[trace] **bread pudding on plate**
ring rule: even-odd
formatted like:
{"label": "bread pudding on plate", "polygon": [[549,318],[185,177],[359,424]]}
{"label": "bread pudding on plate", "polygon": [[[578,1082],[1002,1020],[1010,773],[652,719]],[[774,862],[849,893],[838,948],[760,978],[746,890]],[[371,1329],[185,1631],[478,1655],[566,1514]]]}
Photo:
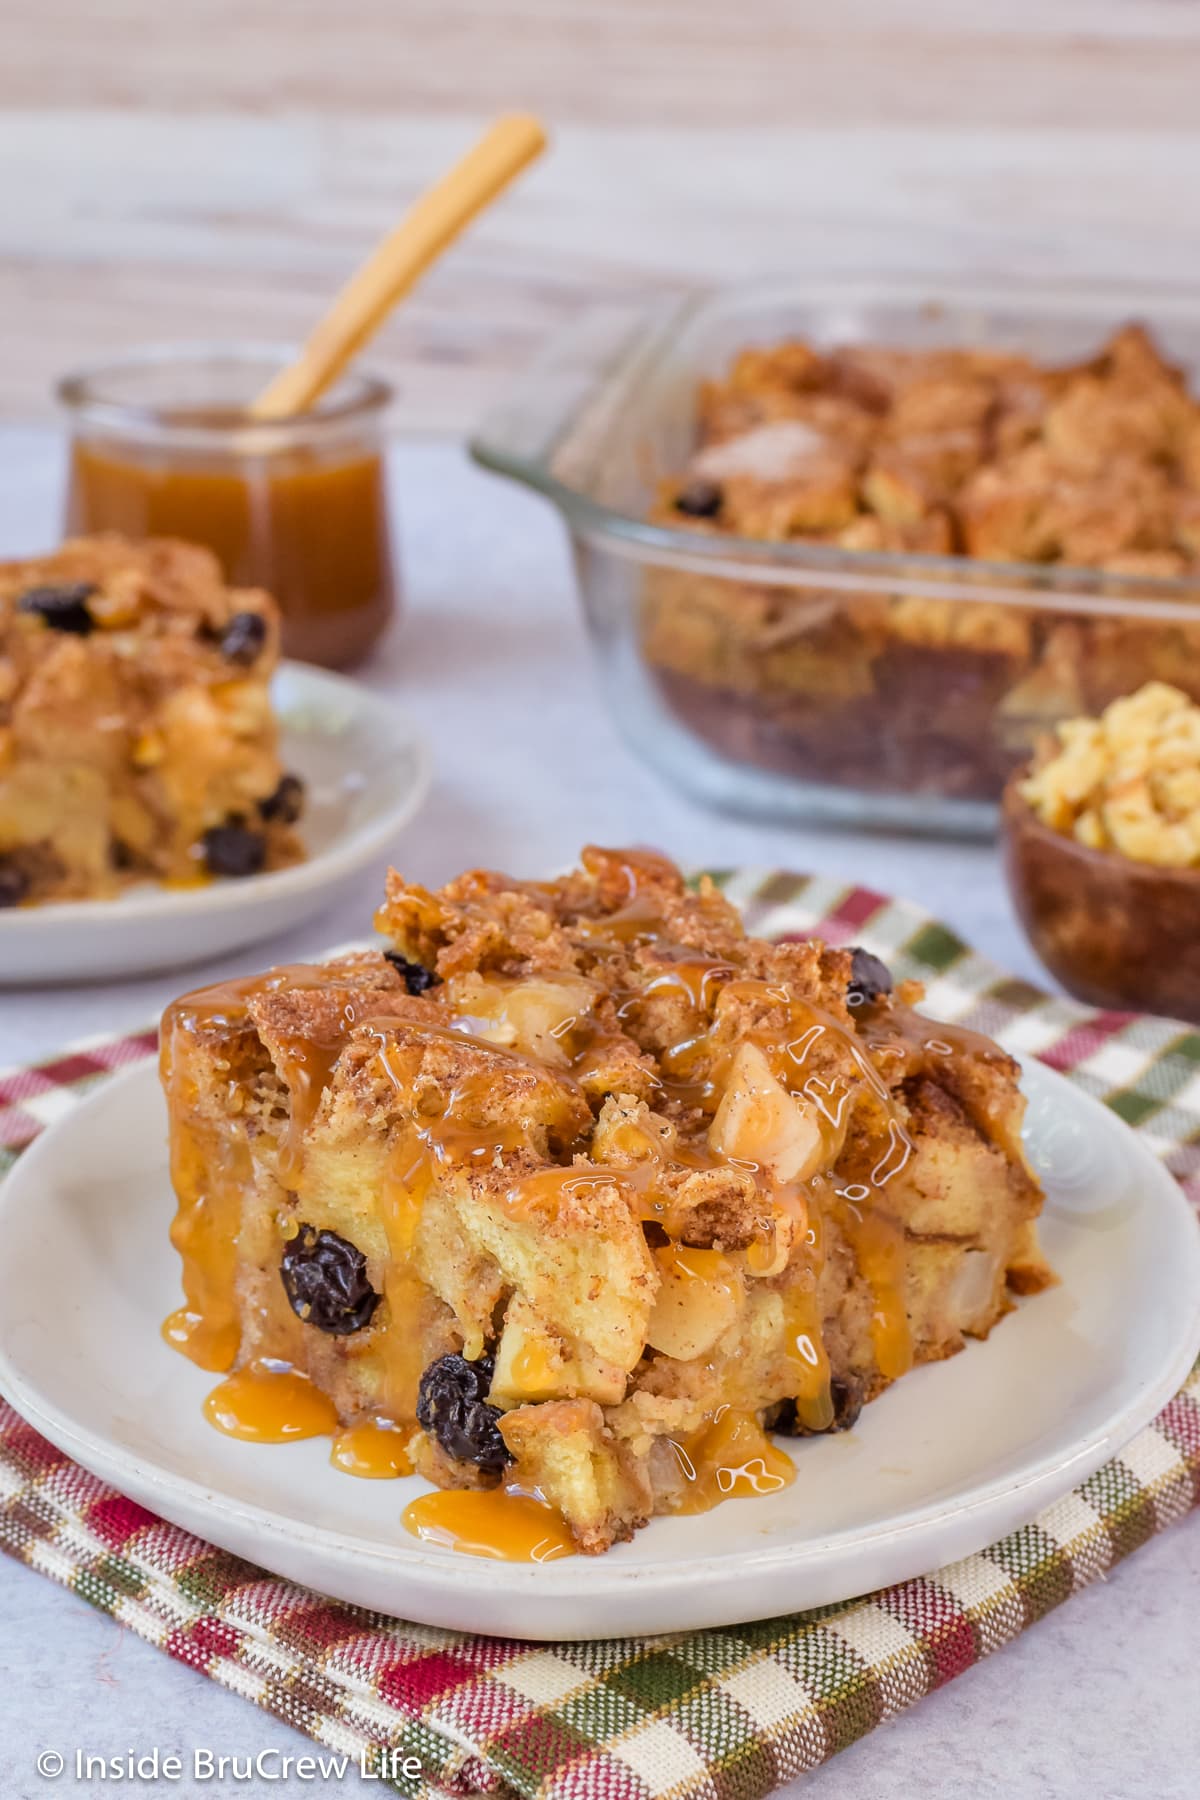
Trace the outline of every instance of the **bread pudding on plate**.
{"label": "bread pudding on plate", "polygon": [[755,939],[711,880],[691,890],[675,866],[653,852],[586,849],[579,870],[545,883],[475,870],[434,893],[391,874],[376,924],[387,946],[198,991],[169,1007],[161,1036],[185,1303],[163,1326],[169,1342],[223,1379],[205,1406],[215,1425],[257,1441],[332,1433],[334,1464],[366,1476],[417,1472],[435,1486],[405,1512],[410,1530],[463,1549],[530,1558],[606,1550],[654,1517],[782,1488],[798,1468],[779,1440],[845,1429],[893,1380],[988,1333],[1014,1301],[1052,1282],[1035,1235],[1042,1194],[1023,1156],[1017,1065],[987,1038],[918,1015],[920,992],[864,951]]}

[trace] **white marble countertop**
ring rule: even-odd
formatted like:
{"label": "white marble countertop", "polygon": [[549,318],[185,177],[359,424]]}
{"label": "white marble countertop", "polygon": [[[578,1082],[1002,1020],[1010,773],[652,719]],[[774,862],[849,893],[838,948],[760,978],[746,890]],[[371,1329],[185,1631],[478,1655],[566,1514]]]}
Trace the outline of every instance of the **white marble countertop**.
{"label": "white marble countertop", "polygon": [[[405,618],[362,677],[372,687],[397,694],[430,735],[437,767],[427,806],[397,844],[394,860],[410,877],[437,882],[471,863],[537,871],[570,861],[582,841],[655,843],[684,862],[760,863],[831,872],[920,901],[1013,971],[1041,978],[1009,908],[994,855],[988,848],[752,825],[705,814],[667,789],[625,751],[603,711],[574,598],[566,547],[552,514],[537,500],[471,470],[455,447],[436,443],[399,445],[395,456],[408,604]],[[1194,1800],[1200,1758],[1200,1716],[1195,1707],[1196,1600],[1200,1590],[1200,1517],[1194,1515],[1008,1648],[796,1786],[824,1800],[924,1795],[1107,1797],[1152,1793],[1160,1800]],[[240,1757],[271,1746],[299,1753],[302,1739],[19,1566],[0,1559],[0,1795],[17,1800],[54,1791],[33,1769],[39,1750],[188,1750],[197,1745]],[[48,1054],[73,1037],[147,1022],[181,982],[169,976],[132,983],[0,995],[0,1066]],[[0,555],[39,548],[56,534],[61,448],[49,431],[0,432]],[[295,959],[363,932],[379,883],[371,881],[358,904],[344,905],[270,950],[274,960]],[[300,1796],[315,1791],[310,1781],[206,1781],[204,1795]],[[253,949],[234,961],[249,968],[259,959]]]}

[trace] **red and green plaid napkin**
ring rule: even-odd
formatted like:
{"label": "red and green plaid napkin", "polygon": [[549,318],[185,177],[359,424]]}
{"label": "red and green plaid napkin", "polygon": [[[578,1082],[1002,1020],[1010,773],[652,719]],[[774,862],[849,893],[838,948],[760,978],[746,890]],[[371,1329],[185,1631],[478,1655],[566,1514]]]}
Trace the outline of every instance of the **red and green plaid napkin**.
{"label": "red and green plaid napkin", "polygon": [[[512,1794],[539,1800],[758,1800],[993,1652],[1200,1502],[1200,1368],[1155,1421],[1103,1469],[1023,1528],[977,1555],[845,1605],[738,1627],[652,1638],[546,1645],[456,1634],[410,1625],[331,1601],[267,1574],[154,1517],[72,1463],[0,1402],[0,1545],[151,1641],[329,1747],[378,1764],[384,1750],[419,1759],[421,1779],[387,1783],[412,1795]],[[1200,1203],[1200,1034],[1166,1021],[1086,1009],[1009,978],[918,909],[864,889],[777,873],[726,872],[717,877],[744,909],[751,928],[768,936],[821,934],[833,943],[862,942],[927,987],[929,1012],[990,1032],[1020,1057],[1037,1056],[1106,1102],[1138,1133]],[[83,1045],[54,1061],[0,1077],[0,1172],[84,1091],[116,1067],[152,1053],[153,1033]]]}

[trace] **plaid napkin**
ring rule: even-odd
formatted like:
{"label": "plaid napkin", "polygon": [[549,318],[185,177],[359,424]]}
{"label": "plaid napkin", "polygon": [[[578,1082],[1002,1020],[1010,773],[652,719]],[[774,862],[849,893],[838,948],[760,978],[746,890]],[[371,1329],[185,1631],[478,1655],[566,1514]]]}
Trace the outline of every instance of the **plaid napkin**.
{"label": "plaid napkin", "polygon": [[[739,1627],[643,1639],[544,1645],[461,1635],[410,1625],[327,1600],[250,1566],[153,1516],[74,1465],[0,1402],[0,1545],[156,1644],[329,1747],[383,1771],[383,1783],[412,1796],[519,1795],[534,1800],[757,1800],[984,1658],[1200,1502],[1200,1367],[1178,1395],[1120,1455],[1036,1520],[979,1554],[848,1604]],[[929,1012],[991,1033],[1019,1056],[1037,1056],[1112,1106],[1200,1202],[1200,1034],[1163,1020],[1088,1010],[1009,978],[912,905],[822,879],[730,870],[716,876],[759,933],[776,936],[818,933],[834,943],[861,942],[927,984]],[[153,1033],[85,1045],[50,1063],[0,1076],[0,1173],[38,1132],[108,1071],[152,1052]],[[419,1760],[420,1779],[388,1778],[397,1755]]]}

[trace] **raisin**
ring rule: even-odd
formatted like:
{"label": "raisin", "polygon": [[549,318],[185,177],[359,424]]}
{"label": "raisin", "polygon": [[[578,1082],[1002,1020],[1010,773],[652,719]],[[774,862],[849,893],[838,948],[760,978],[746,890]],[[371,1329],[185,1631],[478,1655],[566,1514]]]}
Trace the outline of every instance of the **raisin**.
{"label": "raisin", "polygon": [[486,1402],[493,1375],[493,1361],[489,1356],[472,1363],[457,1353],[440,1357],[426,1368],[420,1380],[417,1410],[418,1421],[451,1459],[471,1463],[487,1472],[498,1473],[513,1460],[498,1429],[500,1411]]}
{"label": "raisin", "polygon": [[261,614],[248,610],[237,613],[231,618],[220,640],[220,650],[226,660],[241,666],[251,666],[257,659],[265,645],[267,634],[266,622]]}
{"label": "raisin", "polygon": [[305,793],[304,785],[300,778],[292,774],[284,774],[274,792],[259,802],[259,811],[264,820],[286,824],[295,823],[299,818],[303,808]]}
{"label": "raisin", "polygon": [[93,631],[95,623],[86,603],[95,590],[94,583],[75,583],[58,586],[37,586],[25,592],[16,603],[18,611],[38,615],[49,628],[66,633],[85,636]]}
{"label": "raisin", "polygon": [[409,995],[420,995],[439,983],[439,977],[433,971],[393,950],[384,950],[383,955],[401,975]]}
{"label": "raisin", "polygon": [[[858,1419],[864,1402],[863,1384],[856,1376],[832,1377],[830,1385],[830,1394],[834,1416],[825,1433],[834,1433],[851,1429]],[[780,1403],[767,1424],[770,1430],[781,1435],[792,1436],[821,1435],[812,1432],[798,1421],[794,1400],[786,1400]]]}
{"label": "raisin", "polygon": [[365,1257],[357,1247],[334,1232],[301,1223],[296,1236],[288,1242],[283,1254],[280,1274],[290,1305],[299,1318],[324,1332],[338,1336],[347,1336],[368,1326],[381,1298],[368,1281]]}
{"label": "raisin", "polygon": [[675,510],[691,517],[712,518],[719,513],[723,500],[722,490],[718,484],[708,479],[697,478],[688,482],[675,498]]}
{"label": "raisin", "polygon": [[0,909],[16,906],[27,896],[31,883],[29,874],[14,861],[0,859]]}
{"label": "raisin", "polygon": [[860,1416],[864,1402],[863,1382],[853,1377],[840,1378],[836,1377],[831,1380],[831,1394],[834,1410],[834,1419],[830,1429],[834,1431],[844,1431],[852,1428]]}
{"label": "raisin", "polygon": [[249,828],[241,818],[234,816],[219,826],[210,828],[203,834],[204,863],[211,874],[238,878],[255,875],[263,869],[266,852],[265,838],[261,832]]}
{"label": "raisin", "polygon": [[854,1008],[872,1004],[882,996],[891,993],[893,988],[893,978],[889,969],[880,959],[859,945],[851,950],[852,963],[850,980],[847,991],[847,1004]]}

